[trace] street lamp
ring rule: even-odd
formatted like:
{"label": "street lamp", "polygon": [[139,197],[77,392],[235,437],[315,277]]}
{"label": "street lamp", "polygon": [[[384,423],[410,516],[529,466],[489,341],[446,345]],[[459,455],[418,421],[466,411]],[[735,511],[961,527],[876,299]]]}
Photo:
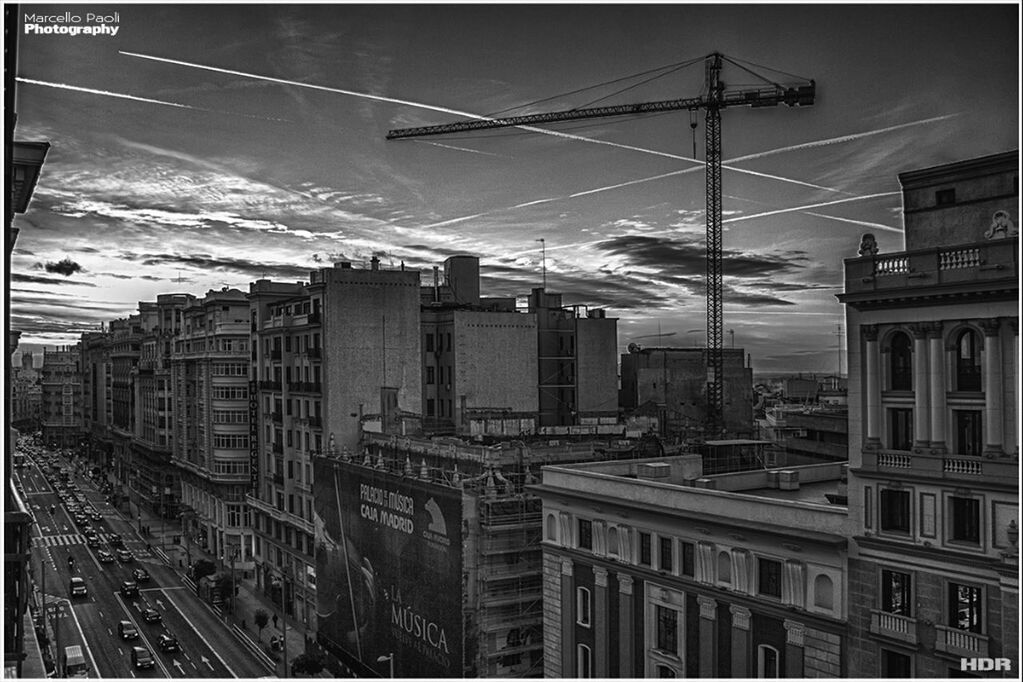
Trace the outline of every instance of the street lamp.
{"label": "street lamp", "polygon": [[395,677],[394,672],[394,651],[386,655],[382,655],[377,658],[377,662],[389,661],[389,676],[392,680]]}

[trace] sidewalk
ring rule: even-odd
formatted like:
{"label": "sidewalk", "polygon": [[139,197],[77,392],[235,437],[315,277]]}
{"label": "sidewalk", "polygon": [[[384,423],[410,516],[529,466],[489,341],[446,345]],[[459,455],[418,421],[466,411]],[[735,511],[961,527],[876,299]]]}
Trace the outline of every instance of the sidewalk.
{"label": "sidewalk", "polygon": [[[254,580],[241,578],[239,570],[235,575],[237,591],[234,601],[234,608],[225,614],[219,606],[207,605],[230,626],[248,649],[280,677],[291,677],[291,670],[284,671],[284,658],[286,654],[289,669],[296,656],[307,651],[307,642],[301,626],[296,627],[293,619],[288,618],[285,650],[271,652],[269,644],[271,637],[284,635],[285,624],[280,606],[272,604],[269,599],[258,591]],[[176,572],[188,586],[194,589],[194,582],[185,575],[189,556],[193,564],[200,559],[206,559],[220,566],[218,559],[193,543],[189,548],[173,542],[173,538],[180,535],[180,528],[176,525],[171,525],[146,508],[139,508],[139,520],[121,512],[122,516],[132,525],[132,531],[143,542],[149,544],[155,558],[162,561]],[[271,620],[261,633],[255,625],[255,613],[260,609],[264,610]],[[149,530],[149,535],[139,532],[140,526]],[[316,651],[317,646],[311,641],[310,652]],[[272,620],[275,614],[279,617],[275,628]],[[325,671],[318,676],[330,677]]]}

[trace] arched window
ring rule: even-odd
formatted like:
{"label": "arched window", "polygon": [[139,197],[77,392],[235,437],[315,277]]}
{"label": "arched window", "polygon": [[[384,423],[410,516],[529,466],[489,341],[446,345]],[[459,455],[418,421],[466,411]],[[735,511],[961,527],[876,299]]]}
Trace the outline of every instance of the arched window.
{"label": "arched window", "polygon": [[830,577],[820,573],[815,579],[814,584],[814,605],[818,607],[830,610],[834,608],[833,603],[833,583]]}
{"label": "arched window", "polygon": [[978,335],[975,331],[968,329],[960,333],[955,345],[956,357],[955,375],[956,379],[956,390],[963,391],[981,391],[981,385],[980,344]]}
{"label": "arched window", "polygon": [[718,556],[717,577],[718,582],[723,583],[731,583],[731,559],[729,553],[725,551],[721,551]]}
{"label": "arched window", "polygon": [[768,645],[758,645],[758,664],[757,677],[762,678],[779,678],[779,653],[777,649]]}
{"label": "arched window", "polygon": [[557,520],[554,514],[550,514],[547,516],[546,527],[546,540],[557,541]]}
{"label": "arched window", "polygon": [[889,356],[890,366],[890,390],[908,391],[913,389],[912,366],[912,343],[908,335],[903,332],[898,332],[892,337]]}

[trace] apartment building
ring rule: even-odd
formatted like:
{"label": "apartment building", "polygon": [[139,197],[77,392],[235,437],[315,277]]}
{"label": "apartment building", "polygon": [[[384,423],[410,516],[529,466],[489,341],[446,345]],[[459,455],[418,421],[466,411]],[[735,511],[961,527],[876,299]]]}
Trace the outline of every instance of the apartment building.
{"label": "apartment building", "polygon": [[252,570],[252,540],[250,512],[245,501],[250,488],[249,399],[250,343],[248,302],[244,291],[226,288],[211,290],[202,298],[183,297],[180,301],[167,301],[161,313],[172,325],[167,329],[173,336],[173,349],[170,361],[170,395],[158,391],[154,397],[157,407],[171,395],[173,424],[171,433],[172,461],[180,474],[180,505],[186,532],[202,547],[227,565],[232,562],[241,570]]}
{"label": "apartment building", "polygon": [[545,677],[563,678],[736,677],[845,677],[848,669],[845,586],[847,508],[838,502],[843,491],[841,463],[705,475],[701,455],[544,466],[542,484],[529,486],[543,500],[543,556]]}
{"label": "apartment building", "polygon": [[1018,675],[1019,317],[1019,243],[1014,224],[1019,218],[1017,151],[902,173],[905,241],[891,246],[865,236],[858,256],[845,260],[845,292],[838,297],[846,306],[849,355],[849,497],[852,532],[849,566],[851,677],[942,677],[970,675],[960,667],[963,658],[1009,658],[1012,676]]}
{"label": "apartment building", "polygon": [[420,301],[419,272],[382,269],[375,257],[368,268],[357,268],[346,262],[311,272],[309,282],[283,283],[261,280],[251,283],[248,295],[252,358],[251,452],[247,502],[251,510],[257,587],[313,631],[316,627],[316,577],[314,549],[312,454],[329,448],[356,450],[363,424],[392,433],[412,433],[420,429],[421,409]]}
{"label": "apartment building", "polygon": [[44,349],[41,371],[42,400],[41,411],[43,441],[56,447],[74,447],[78,445],[82,434],[81,401],[81,382],[80,347],[76,346],[63,346],[52,350]]}

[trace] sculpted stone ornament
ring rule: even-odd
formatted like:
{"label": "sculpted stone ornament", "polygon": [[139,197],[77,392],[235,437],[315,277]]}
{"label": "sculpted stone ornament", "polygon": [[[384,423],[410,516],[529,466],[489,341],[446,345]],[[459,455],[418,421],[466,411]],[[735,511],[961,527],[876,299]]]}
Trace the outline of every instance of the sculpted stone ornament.
{"label": "sculpted stone ornament", "polygon": [[997,210],[992,217],[992,223],[984,235],[986,239],[999,239],[1017,236],[1018,232],[1013,223],[1008,212],[1004,210]]}
{"label": "sculpted stone ornament", "polygon": [[878,253],[878,247],[875,236],[871,233],[864,233],[861,237],[861,241],[858,253],[861,256],[872,256]]}

